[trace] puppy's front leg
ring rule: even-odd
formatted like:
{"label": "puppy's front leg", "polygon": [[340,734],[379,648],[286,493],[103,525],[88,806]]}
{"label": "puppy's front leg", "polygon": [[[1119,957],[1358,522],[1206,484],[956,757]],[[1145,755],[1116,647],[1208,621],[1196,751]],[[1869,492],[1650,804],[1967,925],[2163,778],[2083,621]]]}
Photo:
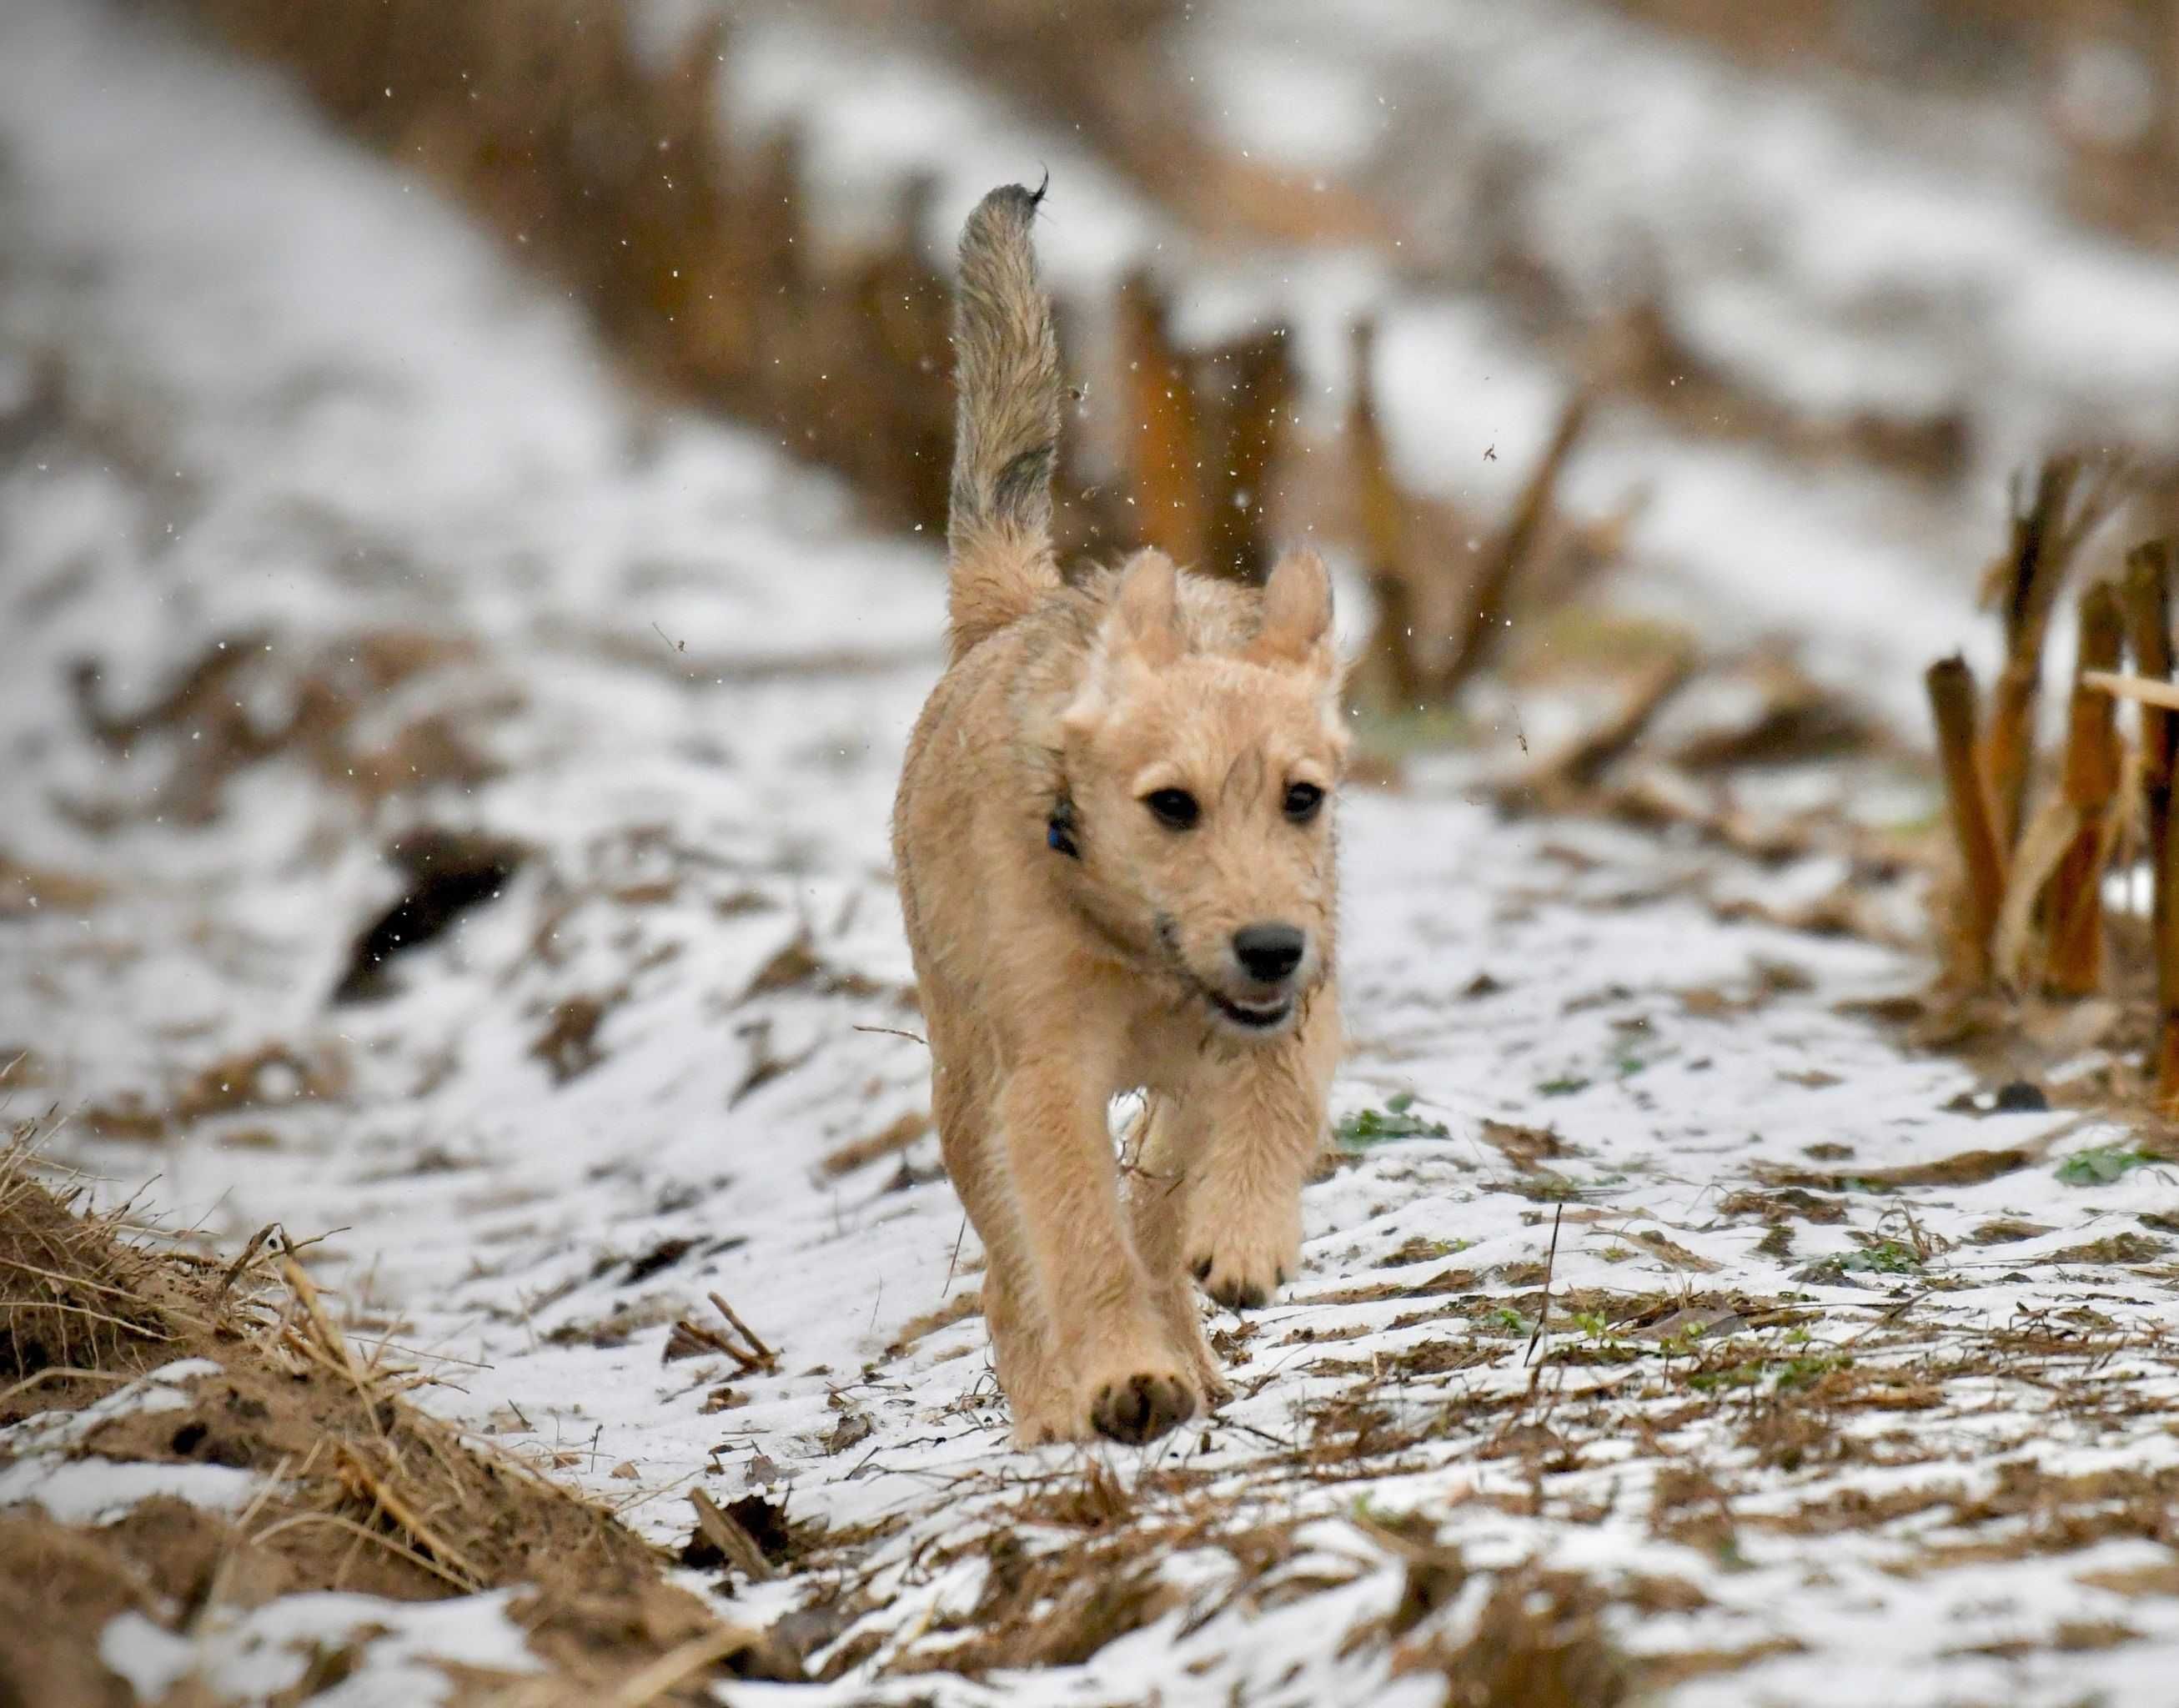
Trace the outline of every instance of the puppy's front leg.
{"label": "puppy's front leg", "polygon": [[1154,1299],[1172,1343],[1183,1353],[1195,1372],[1207,1405],[1214,1409],[1232,1397],[1205,1335],[1184,1260],[1188,1171],[1209,1150],[1209,1132],[1200,1106],[1183,1104],[1169,1094],[1152,1096],[1133,1134],[1136,1167],[1128,1194],[1135,1247],[1150,1277]]}
{"label": "puppy's front leg", "polygon": [[1294,1033],[1276,1041],[1235,1046],[1205,1056],[1190,1085],[1189,1100],[1202,1107],[1210,1131],[1191,1168],[1185,1195],[1183,1249],[1191,1269],[1215,1299],[1238,1310],[1265,1304],[1298,1266],[1301,1231],[1300,1193],[1321,1155],[1330,1084],[1342,1044],[1334,991],[1328,986],[1314,993],[1310,1012]]}
{"label": "puppy's front leg", "polygon": [[1194,1414],[1200,1401],[1194,1380],[1164,1332],[1152,1302],[1148,1277],[1125,1228],[1104,1097],[1074,1072],[1062,1047],[1043,1052],[1010,1076],[1002,1097],[1002,1118],[1019,1211],[1059,1336],[1058,1362],[1075,1393],[1074,1432],[1142,1443],[1161,1436]]}

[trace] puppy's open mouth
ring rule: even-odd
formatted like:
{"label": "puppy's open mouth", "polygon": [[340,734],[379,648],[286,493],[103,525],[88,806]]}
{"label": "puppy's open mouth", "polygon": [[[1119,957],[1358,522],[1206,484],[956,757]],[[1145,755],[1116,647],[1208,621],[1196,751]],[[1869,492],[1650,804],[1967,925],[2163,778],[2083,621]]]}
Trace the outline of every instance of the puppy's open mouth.
{"label": "puppy's open mouth", "polygon": [[1246,1004],[1235,1002],[1206,988],[1205,993],[1218,1013],[1237,1026],[1253,1030],[1267,1030],[1282,1024],[1292,1014],[1295,1006],[1293,996],[1282,997],[1265,1004]]}
{"label": "puppy's open mouth", "polygon": [[1156,936],[1178,979],[1202,997],[1217,1015],[1239,1030],[1265,1034],[1282,1027],[1294,1015],[1298,997],[1294,991],[1257,1002],[1228,998],[1194,973],[1182,954],[1175,923],[1169,915],[1160,914],[1155,920]]}

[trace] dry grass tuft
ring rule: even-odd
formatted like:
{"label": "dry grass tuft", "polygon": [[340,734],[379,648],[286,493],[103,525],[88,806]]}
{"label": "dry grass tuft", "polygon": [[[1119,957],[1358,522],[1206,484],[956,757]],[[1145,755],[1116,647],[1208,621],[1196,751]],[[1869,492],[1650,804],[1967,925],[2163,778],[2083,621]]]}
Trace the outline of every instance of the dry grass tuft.
{"label": "dry grass tuft", "polygon": [[[88,827],[102,831],[157,818],[200,827],[220,816],[231,782],[252,766],[285,758],[298,761],[319,781],[370,809],[392,794],[442,788],[473,788],[497,774],[473,739],[476,726],[512,708],[506,694],[474,689],[475,648],[414,629],[372,630],[290,653],[261,629],[218,636],[145,705],[126,710],[113,706],[98,659],[77,659],[70,681],[80,722],[96,742],[120,758],[155,758],[164,774],[121,797],[71,804],[70,812]],[[447,704],[388,720],[384,711],[399,689],[412,692],[429,678]],[[270,717],[257,707],[284,708]]]}
{"label": "dry grass tuft", "polygon": [[[759,1633],[723,1628],[697,1599],[665,1581],[665,1558],[601,1509],[512,1459],[481,1451],[403,1397],[422,1377],[381,1355],[361,1358],[340,1332],[285,1233],[269,1227],[230,1266],[162,1252],[124,1236],[116,1216],[86,1216],[33,1177],[20,1145],[0,1156],[0,1423],[83,1409],[145,1372],[186,1359],[209,1360],[217,1371],[189,1381],[186,1409],[123,1411],[94,1425],[73,1451],[131,1464],[222,1464],[262,1478],[259,1496],[237,1521],[156,1501],[113,1527],[79,1532],[14,1515],[0,1523],[0,1560],[57,1560],[82,1580],[66,1609],[11,1628],[40,1634],[26,1648],[0,1659],[0,1700],[74,1700],[74,1656],[96,1652],[90,1610],[130,1606],[166,1617],[133,1586],[156,1583],[178,1599],[187,1626],[218,1602],[251,1605],[283,1592],[343,1589],[409,1600],[522,1586],[515,1612],[555,1672],[551,1693],[523,1700],[587,1700],[694,1644],[711,1657],[662,1685],[660,1701],[697,1688],[720,1661],[758,1677],[799,1677],[799,1662]],[[38,1583],[17,1583],[0,1608],[27,1597],[49,1613]]]}
{"label": "dry grass tuft", "polygon": [[18,1144],[0,1153],[0,1422],[14,1421],[30,1413],[89,1403],[118,1382],[178,1359],[196,1356],[220,1322],[233,1323],[233,1303],[216,1295],[209,1302],[185,1275],[113,1238],[109,1226],[74,1214],[77,1189],[57,1196],[30,1175],[27,1149]]}
{"label": "dry grass tuft", "polygon": [[1446,1708],[1614,1708],[1633,1699],[1634,1671],[1606,1633],[1601,1618],[1606,1599],[1595,1584],[1570,1573],[1546,1571],[1533,1564],[1497,1575],[1471,1634],[1456,1644],[1440,1635],[1412,1642],[1395,1653],[1395,1672],[1441,1672],[1447,1681]]}

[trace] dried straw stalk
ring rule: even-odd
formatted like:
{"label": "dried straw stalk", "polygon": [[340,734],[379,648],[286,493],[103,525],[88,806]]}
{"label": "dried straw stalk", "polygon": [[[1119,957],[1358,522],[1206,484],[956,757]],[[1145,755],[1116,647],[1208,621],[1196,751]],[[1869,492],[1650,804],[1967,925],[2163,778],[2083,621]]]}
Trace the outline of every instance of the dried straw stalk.
{"label": "dried straw stalk", "polygon": [[1368,667],[1376,674],[1386,704],[1401,711],[1419,709],[1424,687],[1414,632],[1418,618],[1412,568],[1407,561],[1403,501],[1394,478],[1377,405],[1375,376],[1375,323],[1366,319],[1356,324],[1352,335],[1353,389],[1345,427],[1356,502],[1356,522],[1376,611],[1375,628],[1368,652]]}
{"label": "dried straw stalk", "polygon": [[2090,673],[2111,672],[2118,666],[2124,640],[2124,620],[2118,594],[2108,583],[2098,583],[2082,598],[2076,683],[2072,692],[2062,783],[2063,798],[2075,816],[2076,828],[2047,892],[2047,986],[2056,996],[2079,997],[2094,994],[2102,986],[2105,949],[2101,887],[2112,825],[2111,805],[2119,792],[2122,759],[2113,699],[2085,680]]}
{"label": "dried straw stalk", "polygon": [[1566,405],[1549,445],[1523,488],[1507,525],[1498,534],[1477,573],[1468,596],[1466,620],[1446,665],[1430,687],[1437,700],[1450,700],[1492,654],[1505,629],[1504,618],[1516,572],[1531,557],[1551,512],[1558,481],[1587,423],[1589,404],[1587,396],[1577,396]]}
{"label": "dried straw stalk", "polygon": [[1925,678],[1936,734],[1951,821],[1962,867],[1963,885],[1951,958],[1958,975],[1971,986],[1986,985],[1990,976],[1992,939],[2005,893],[2005,859],[1996,832],[1979,758],[1978,693],[1973,672],[1961,656],[1955,655],[1930,666]]}
{"label": "dried straw stalk", "polygon": [[[2179,712],[2143,700],[2140,714],[2143,783],[2153,887],[2152,925],[2159,1019],[2153,1065],[2157,1108],[2166,1115],[2179,1113],[2179,870],[2171,827],[2175,755],[2179,755]],[[2138,546],[2129,555],[2121,594],[2128,635],[2138,675],[2153,684],[2169,684],[2173,672],[2170,541],[2156,541]]]}

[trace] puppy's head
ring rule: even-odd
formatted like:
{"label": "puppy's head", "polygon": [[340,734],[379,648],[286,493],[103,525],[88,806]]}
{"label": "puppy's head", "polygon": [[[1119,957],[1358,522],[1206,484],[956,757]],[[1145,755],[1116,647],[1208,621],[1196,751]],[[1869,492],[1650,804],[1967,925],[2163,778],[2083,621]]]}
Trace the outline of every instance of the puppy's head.
{"label": "puppy's head", "polygon": [[1303,1000],[1330,969],[1335,923],[1333,793],[1344,756],[1328,574],[1314,552],[1282,558],[1265,583],[1257,632],[1229,651],[1194,641],[1176,568],[1161,553],[1143,552],[1123,571],[1079,695],[1062,720],[1066,770],[1086,842],[1084,875],[1104,914],[1229,1031],[1249,1037],[1275,1037],[1293,1026]]}

